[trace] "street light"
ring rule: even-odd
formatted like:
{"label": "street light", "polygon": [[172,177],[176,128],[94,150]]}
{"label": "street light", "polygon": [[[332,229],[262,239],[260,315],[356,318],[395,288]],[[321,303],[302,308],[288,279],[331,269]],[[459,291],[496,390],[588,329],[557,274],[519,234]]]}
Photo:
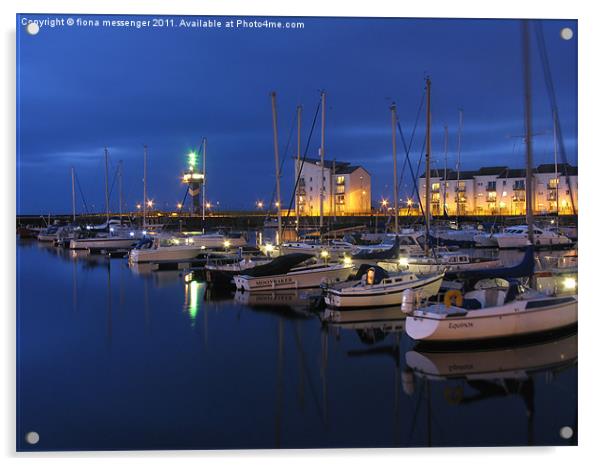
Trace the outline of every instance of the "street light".
{"label": "street light", "polygon": [[154,201],[150,200],[147,201],[147,206],[150,208],[152,208],[154,204]]}
{"label": "street light", "polygon": [[257,204],[257,208],[262,209],[263,209],[264,204],[263,203],[262,201],[257,201],[256,206]]}
{"label": "street light", "polygon": [[179,210],[182,209],[183,206],[182,203],[178,203],[177,205],[177,209]]}

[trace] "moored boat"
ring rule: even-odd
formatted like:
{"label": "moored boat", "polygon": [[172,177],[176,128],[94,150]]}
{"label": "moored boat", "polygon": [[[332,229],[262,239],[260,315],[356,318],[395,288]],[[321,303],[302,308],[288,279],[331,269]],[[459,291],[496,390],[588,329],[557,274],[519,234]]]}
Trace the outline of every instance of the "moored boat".
{"label": "moored boat", "polygon": [[[400,305],[404,291],[412,290],[422,298],[429,298],[437,294],[441,286],[444,274],[440,273],[425,275],[403,272],[389,275],[386,271],[378,267],[365,265],[357,272],[363,278],[339,286],[326,288],[324,300],[327,306],[338,308],[358,308],[381,307]],[[367,271],[364,278],[362,270]]]}
{"label": "moored boat", "polygon": [[195,259],[202,251],[202,247],[191,244],[183,239],[173,238],[146,238],[140,241],[135,248],[129,252],[129,263],[153,263],[168,262],[187,261]]}
{"label": "moored boat", "polygon": [[392,260],[378,262],[378,265],[389,271],[405,271],[425,274],[445,271],[446,274],[454,274],[460,272],[488,269],[501,266],[501,261],[498,259],[493,259],[482,257],[471,257],[469,254],[444,252],[437,255],[437,257],[429,256],[417,256],[401,257],[398,261]]}
{"label": "moored boat", "polygon": [[347,280],[352,273],[354,267],[349,264],[331,264],[320,262],[311,254],[296,253],[280,256],[267,264],[248,269],[244,274],[234,276],[236,287],[240,290],[251,291],[293,289],[318,287],[324,284],[341,282]]}
{"label": "moored boat", "polygon": [[[529,227],[526,225],[521,225],[517,226],[505,228],[503,232],[494,234],[493,237],[497,243],[497,247],[501,249],[524,248],[531,244],[529,240],[528,233]],[[533,239],[535,247],[567,247],[572,244],[571,240],[565,236],[549,229],[541,229],[533,226]]]}
{"label": "moored boat", "polygon": [[511,282],[501,279],[485,279],[475,284],[475,290],[464,294],[463,305],[455,305],[440,303],[414,310],[407,318],[406,329],[409,336],[418,341],[454,341],[458,342],[502,338],[508,338],[555,330],[577,324],[577,296],[550,297],[525,288],[517,282]]}

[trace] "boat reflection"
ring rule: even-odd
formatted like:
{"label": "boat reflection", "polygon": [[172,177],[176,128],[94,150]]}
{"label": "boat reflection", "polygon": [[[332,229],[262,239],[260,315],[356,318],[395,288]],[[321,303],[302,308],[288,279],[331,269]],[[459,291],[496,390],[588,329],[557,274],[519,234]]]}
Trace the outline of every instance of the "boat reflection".
{"label": "boat reflection", "polygon": [[332,326],[351,329],[360,328],[378,328],[388,331],[403,331],[404,327],[404,323],[406,315],[402,312],[400,306],[388,306],[388,307],[364,309],[352,310],[339,310],[330,308],[326,308],[319,314],[322,321]]}
{"label": "boat reflection", "polygon": [[[526,345],[460,351],[438,352],[424,351],[417,347],[406,353],[409,382],[416,387],[416,378],[422,381],[419,392],[426,395],[426,433],[427,445],[433,445],[432,419],[434,414],[431,382],[443,382],[443,386],[438,385],[448,406],[462,406],[484,401],[512,396],[518,396],[524,402],[527,432],[526,445],[536,445],[535,414],[536,375],[543,374],[547,383],[556,379],[559,374],[577,365],[577,333],[571,333]],[[576,443],[577,437],[565,438],[568,443]],[[576,423],[576,419],[566,419],[566,425]],[[443,413],[440,404],[436,411]],[[443,445],[446,439],[438,441]],[[576,424],[571,430],[576,432]]]}
{"label": "boat reflection", "polygon": [[235,302],[245,305],[257,311],[275,312],[284,314],[290,317],[301,318],[306,318],[314,316],[310,310],[310,298],[321,291],[318,289],[305,289],[303,290],[292,290],[258,291],[250,292],[246,291],[236,291],[234,298]]}
{"label": "boat reflection", "polygon": [[154,285],[158,288],[169,286],[180,282],[183,274],[181,270],[157,270],[154,264],[146,263],[141,263],[139,264],[129,264],[129,267],[133,274],[139,276],[152,279]]}
{"label": "boat reflection", "polygon": [[577,333],[563,337],[534,344],[511,347],[447,352],[431,352],[415,350],[406,352],[406,363],[414,372],[417,376],[437,380],[453,378],[476,379],[480,380],[489,379],[526,379],[533,373],[549,370],[560,370],[577,363]]}

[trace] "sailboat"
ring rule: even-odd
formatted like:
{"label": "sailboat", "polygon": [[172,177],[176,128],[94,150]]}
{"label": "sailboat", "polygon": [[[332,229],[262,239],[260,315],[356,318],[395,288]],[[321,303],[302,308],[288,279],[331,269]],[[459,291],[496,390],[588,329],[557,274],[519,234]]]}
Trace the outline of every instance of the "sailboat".
{"label": "sailboat", "polygon": [[279,256],[270,263],[252,268],[239,275],[233,277],[238,290],[255,291],[312,288],[316,288],[326,284],[346,281],[352,274],[354,266],[350,264],[330,264],[318,261],[312,254],[296,253]]}
{"label": "sailboat", "polygon": [[522,286],[518,282],[499,279],[484,279],[476,283],[474,290],[465,294],[460,305],[449,305],[438,303],[414,310],[407,319],[406,330],[410,337],[419,341],[441,341],[456,342],[514,337],[557,330],[577,324],[577,296],[551,297]]}

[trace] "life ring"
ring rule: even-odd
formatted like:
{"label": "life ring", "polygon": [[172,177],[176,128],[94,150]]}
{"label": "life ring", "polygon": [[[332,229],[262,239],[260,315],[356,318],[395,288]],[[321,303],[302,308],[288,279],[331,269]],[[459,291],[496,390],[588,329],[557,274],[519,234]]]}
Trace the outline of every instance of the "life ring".
{"label": "life ring", "polygon": [[446,308],[449,308],[452,304],[452,300],[454,305],[458,307],[462,306],[463,301],[463,297],[461,292],[458,290],[449,290],[445,293],[444,298],[444,303]]}

